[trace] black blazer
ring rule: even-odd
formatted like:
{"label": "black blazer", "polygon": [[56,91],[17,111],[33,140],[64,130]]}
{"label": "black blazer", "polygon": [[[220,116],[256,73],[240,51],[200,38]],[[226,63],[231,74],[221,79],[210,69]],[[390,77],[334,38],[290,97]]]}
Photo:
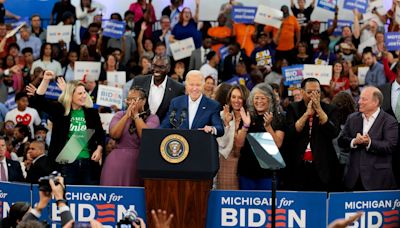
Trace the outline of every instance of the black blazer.
{"label": "black blazer", "polygon": [[381,190],[394,189],[396,186],[392,168],[392,153],[398,153],[396,147],[398,136],[398,125],[396,120],[392,116],[381,110],[368,133],[371,139],[371,144],[368,151],[365,146],[359,146],[356,148],[350,148],[350,144],[353,138],[355,138],[357,133],[363,133],[363,124],[362,113],[358,112],[354,113],[349,116],[338,140],[339,146],[350,150],[350,158],[346,175],[344,180],[347,188],[352,189],[356,184],[358,177],[361,177],[363,185],[366,190]]}
{"label": "black blazer", "polygon": [[35,163],[31,165],[30,169],[27,172],[26,182],[31,183],[35,184],[38,183],[39,178],[49,175],[52,171],[49,165],[47,156],[46,155],[39,158],[39,159],[35,161]]}
{"label": "black blazer", "polygon": [[[226,81],[232,78],[233,75],[236,74],[236,64],[233,64],[233,56],[231,55],[227,55],[224,60],[223,63],[223,74],[221,75],[221,79],[222,81]],[[239,58],[240,60],[238,61],[243,61],[248,67],[250,64],[250,59],[245,53],[242,49],[240,52],[241,54]]]}
{"label": "black blazer", "polygon": [[8,181],[11,182],[24,182],[24,178],[22,172],[22,170],[19,162],[8,159],[6,159],[6,161],[8,172]]}
{"label": "black blazer", "polygon": [[[164,96],[162,101],[156,113],[157,116],[159,117],[160,121],[163,120],[168,111],[171,100],[175,97],[180,96],[185,94],[185,90],[184,86],[180,83],[166,76],[166,81],[167,79],[166,86]],[[136,76],[133,80],[131,89],[135,86],[139,86],[141,87],[146,91],[146,95],[149,96],[151,81],[153,76],[151,75],[144,75],[140,76]]]}
{"label": "black blazer", "polygon": [[388,83],[381,86],[379,88],[382,93],[384,98],[382,103],[381,108],[382,109],[387,113],[395,117],[395,115],[392,108],[391,103],[391,89],[393,82],[392,83]]}

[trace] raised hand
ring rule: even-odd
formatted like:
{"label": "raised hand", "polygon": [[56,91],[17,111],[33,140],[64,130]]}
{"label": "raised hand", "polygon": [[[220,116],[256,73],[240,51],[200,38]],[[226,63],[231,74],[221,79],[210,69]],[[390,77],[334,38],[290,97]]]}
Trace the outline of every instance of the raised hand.
{"label": "raised hand", "polygon": [[310,116],[314,115],[315,111],[313,107],[313,101],[311,101],[313,100],[309,101],[309,103],[308,103],[306,112],[308,116],[312,115]]}
{"label": "raised hand", "polygon": [[43,80],[45,80],[49,81],[53,79],[54,79],[55,75],[53,71],[47,70],[43,72]]}
{"label": "raised hand", "polygon": [[273,118],[273,113],[271,112],[266,112],[266,114],[265,112],[263,116],[264,122],[264,127],[266,127],[271,126],[271,125]]}
{"label": "raised hand", "polygon": [[247,110],[247,113],[243,107],[241,107],[240,112],[241,117],[243,122],[243,125],[250,126],[251,122],[251,119],[250,114]]}
{"label": "raised hand", "polygon": [[230,121],[234,118],[233,117],[229,110],[229,105],[225,105],[223,106],[224,122],[225,126],[228,126]]}
{"label": "raised hand", "polygon": [[142,22],[141,26],[141,30],[144,31],[147,29],[147,23],[146,22]]}
{"label": "raised hand", "polygon": [[57,83],[56,83],[58,87],[61,91],[64,91],[66,87],[66,83],[63,77],[58,77],[57,79]]}
{"label": "raised hand", "polygon": [[27,95],[30,96],[34,96],[37,88],[32,84],[30,82],[30,84],[26,86]]}

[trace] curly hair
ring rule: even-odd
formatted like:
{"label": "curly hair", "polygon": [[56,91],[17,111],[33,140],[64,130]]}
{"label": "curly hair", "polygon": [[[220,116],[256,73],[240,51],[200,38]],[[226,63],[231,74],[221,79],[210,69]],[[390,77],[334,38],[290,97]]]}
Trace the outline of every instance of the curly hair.
{"label": "curly hair", "polygon": [[352,113],[356,111],[356,105],[351,95],[346,92],[342,91],[341,91],[334,96],[331,103],[332,104],[336,106],[338,111],[338,118],[340,125],[345,124],[347,117]]}

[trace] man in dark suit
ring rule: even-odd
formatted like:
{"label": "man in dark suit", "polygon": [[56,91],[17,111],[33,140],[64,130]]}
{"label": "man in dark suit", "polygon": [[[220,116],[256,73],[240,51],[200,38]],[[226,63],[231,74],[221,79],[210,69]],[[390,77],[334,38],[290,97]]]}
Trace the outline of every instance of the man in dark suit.
{"label": "man in dark suit", "polygon": [[[219,114],[220,110],[220,105],[215,101],[203,96],[202,91],[204,83],[204,77],[200,71],[193,70],[188,72],[185,85],[188,95],[180,96],[172,99],[168,114],[164,119],[161,125],[161,128],[172,128],[173,126],[171,119],[172,117],[175,121],[179,122],[180,117],[184,117],[181,126],[177,126],[182,129],[199,129],[204,131],[204,132],[213,134],[219,137],[224,134],[223,124]],[[186,113],[183,116],[182,113]]]}
{"label": "man in dark suit", "polygon": [[27,174],[26,181],[30,183],[38,183],[39,178],[45,176],[46,176],[51,173],[51,171],[49,167],[47,156],[45,154],[45,145],[44,141],[34,141],[30,143],[30,144],[27,152],[32,159],[33,161],[28,171],[27,169]]}
{"label": "man in dark suit", "polygon": [[171,101],[173,98],[184,94],[185,90],[183,85],[166,76],[170,69],[170,61],[168,57],[164,56],[158,56],[154,58],[152,66],[153,70],[153,75],[148,75],[138,76],[133,79],[132,88],[137,86],[141,87],[145,90],[148,97],[148,101],[150,108],[152,114],[156,114],[160,120],[164,119]]}
{"label": "man in dark suit", "polygon": [[[380,87],[379,88],[383,95],[383,102],[380,108],[392,116],[396,118],[398,123],[398,131],[399,129],[398,135],[400,135],[400,96],[400,63],[397,63],[396,68],[397,74],[395,79],[392,83],[388,83]],[[394,173],[397,183],[397,187],[400,188],[400,153],[393,153],[393,169]],[[400,151],[400,137],[398,137],[397,147],[397,151]]]}
{"label": "man in dark suit", "polygon": [[383,190],[394,189],[396,186],[392,168],[392,153],[399,153],[396,149],[398,134],[398,124],[395,118],[383,111],[380,107],[383,101],[383,94],[375,87],[366,87],[361,93],[359,103],[359,111],[350,115],[347,120],[338,142],[340,147],[350,149],[350,159],[344,181],[347,188],[354,191],[371,190]]}
{"label": "man in dark suit", "polygon": [[236,65],[240,62],[244,62],[247,67],[250,63],[250,58],[246,55],[244,50],[241,50],[240,44],[236,42],[236,43],[229,45],[229,50],[228,48],[229,54],[224,58],[223,65],[223,73],[220,78],[222,81],[226,81],[232,78],[234,76],[233,75],[237,74],[236,69]]}
{"label": "man in dark suit", "polygon": [[0,181],[19,182],[23,182],[24,180],[21,167],[19,163],[19,162],[11,160],[5,158],[6,148],[6,143],[4,138],[0,138]]}
{"label": "man in dark suit", "polygon": [[211,51],[211,47],[212,41],[211,37],[205,37],[202,42],[202,46],[199,48],[194,50],[191,55],[189,65],[189,70],[199,70],[202,65],[206,63],[207,59],[206,58],[207,54]]}
{"label": "man in dark suit", "polygon": [[335,107],[327,104],[320,101],[321,86],[318,80],[314,78],[307,78],[301,83],[303,99],[298,102],[294,102],[288,106],[287,115],[287,119],[288,129],[285,135],[285,150],[288,158],[292,159],[288,164],[293,164],[292,167],[288,167],[291,171],[293,180],[290,182],[293,184],[292,189],[306,191],[331,191],[339,188],[340,178],[339,162],[331,140],[336,138],[339,133],[339,124],[337,118],[337,112]]}

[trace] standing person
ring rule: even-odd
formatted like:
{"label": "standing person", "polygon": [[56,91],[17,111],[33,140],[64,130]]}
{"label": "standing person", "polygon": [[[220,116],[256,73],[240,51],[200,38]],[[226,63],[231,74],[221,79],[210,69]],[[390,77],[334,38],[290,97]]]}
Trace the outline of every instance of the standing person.
{"label": "standing person", "polygon": [[63,75],[64,78],[66,82],[70,81],[74,79],[74,71],[75,63],[78,59],[78,51],[76,50],[70,50],[68,53],[68,64],[62,69]]}
{"label": "standing person", "polygon": [[340,147],[349,149],[350,153],[350,160],[348,166],[348,171],[344,179],[345,186],[350,190],[354,191],[387,190],[396,188],[396,183],[392,167],[392,158],[394,154],[399,152],[396,148],[398,136],[398,124],[395,118],[384,111],[380,107],[383,101],[383,95],[377,88],[368,86],[361,93],[359,103],[359,112],[350,115],[347,120],[342,133],[338,141]]}
{"label": "standing person", "polygon": [[23,182],[24,180],[21,167],[19,162],[8,159],[5,156],[7,150],[6,147],[6,142],[4,138],[0,137],[0,180],[3,181],[7,181],[12,182],[16,181],[19,182]]}
{"label": "standing person", "polygon": [[[242,117],[243,121],[242,130],[250,132],[268,132],[272,137],[277,147],[281,148],[285,134],[284,125],[284,118],[282,114],[278,113],[277,108],[276,97],[272,88],[272,87],[265,83],[262,83],[255,86],[252,90],[248,98],[249,110],[248,117],[251,117],[251,122],[249,125],[246,119]],[[240,155],[238,165],[239,184],[241,190],[267,190],[272,189],[272,174],[270,170],[261,168],[257,159],[252,150],[251,146],[245,136],[236,143],[243,146],[240,151]]]}
{"label": "standing person", "polygon": [[[35,14],[33,15],[32,15],[30,20],[31,22],[31,34],[35,36],[41,40],[41,43],[45,43],[46,41],[47,32],[45,28],[44,30],[41,25],[41,20],[40,15],[36,14]],[[23,49],[22,47],[21,49]]]}
{"label": "standing person", "polygon": [[107,157],[104,165],[102,171],[100,184],[110,186],[142,186],[142,181],[139,176],[137,169],[138,165],[138,160],[142,129],[149,128],[157,128],[159,125],[159,120],[157,116],[150,113],[148,102],[145,91],[141,88],[135,87],[129,91],[128,96],[125,100],[128,109],[125,111],[120,111],[115,114],[110,124],[110,136],[117,141],[116,146]]}
{"label": "standing person", "polygon": [[336,138],[340,130],[337,118],[337,113],[334,106],[320,102],[321,92],[321,87],[319,81],[314,78],[308,78],[303,81],[301,85],[303,97],[303,101],[291,103],[288,107],[286,116],[288,126],[287,135],[287,140],[285,145],[289,145],[287,149],[287,155],[292,158],[294,175],[292,175],[294,187],[293,188],[297,190],[308,191],[322,191],[333,190],[337,187],[340,180],[339,171],[339,162],[331,140]]}
{"label": "standing person", "polygon": [[72,5],[70,0],[60,0],[60,1],[55,3],[52,10],[50,17],[50,25],[54,25],[59,23],[62,21],[62,17],[65,12],[69,12],[73,14],[74,18],[76,18],[76,13],[75,15],[76,10],[74,6]]}
{"label": "standing person", "polygon": [[227,98],[227,104],[223,106],[223,111],[220,112],[221,118],[224,124],[224,135],[216,139],[218,141],[220,157],[219,155],[220,167],[217,176],[217,189],[239,190],[239,182],[237,172],[238,161],[240,154],[240,150],[243,145],[239,144],[239,142],[243,142],[247,134],[247,129],[242,126],[249,126],[251,119],[246,114],[247,106],[246,108],[246,103],[249,93],[248,89],[243,85],[233,85],[231,89],[229,90]]}
{"label": "standing person", "polygon": [[23,49],[27,47],[31,47],[33,50],[33,57],[35,60],[38,59],[38,58],[40,54],[40,50],[42,43],[40,39],[34,35],[31,35],[31,32],[29,27],[27,26],[29,25],[25,25],[21,27],[20,32],[20,37],[21,38],[17,39],[17,43],[20,49]]}
{"label": "standing person", "polygon": [[129,7],[129,11],[133,12],[134,13],[134,17],[133,19],[135,24],[134,28],[135,34],[139,34],[140,30],[140,25],[144,22],[149,25],[144,32],[144,37],[147,38],[151,39],[152,35],[152,26],[156,21],[155,11],[151,0],[147,3],[147,1],[145,0],[137,0],[137,2],[136,3],[132,3]]}
{"label": "standing person", "polygon": [[387,81],[384,70],[384,66],[381,63],[377,62],[376,55],[372,52],[372,48],[370,47],[366,47],[363,51],[362,55],[363,61],[363,63],[369,67],[369,68],[365,77],[365,85],[377,86],[381,86],[385,84]]}
{"label": "standing person", "polygon": [[[81,82],[73,80],[67,83],[63,89],[61,85],[62,93],[57,101],[53,102],[49,101],[43,96],[51,80],[55,78],[55,73],[51,71],[45,71],[43,79],[35,93],[35,88],[31,86],[26,87],[30,95],[36,94],[33,98],[35,105],[41,110],[47,113],[53,121],[53,125],[51,139],[48,156],[52,167],[58,168],[65,176],[65,182],[68,184],[88,185],[97,183],[99,176],[100,166],[98,164],[102,157],[102,152],[104,141],[104,132],[97,109],[92,108],[93,104],[89,96],[85,90],[85,85]],[[90,129],[94,131],[93,135],[87,142],[82,143],[82,149],[74,162],[70,164],[61,165],[57,164],[55,160],[73,134],[81,134]]]}
{"label": "standing person", "polygon": [[5,9],[5,8],[4,4],[6,0],[0,0],[0,23],[4,23],[5,22],[4,19],[5,16],[12,18],[16,20],[19,20],[20,18],[20,16],[16,15]]}
{"label": "standing person", "polygon": [[165,7],[162,11],[162,16],[168,16],[171,22],[171,28],[173,28],[179,21],[179,16],[180,12],[179,7],[181,7],[183,4],[184,0],[170,0],[171,4],[170,5]]}
{"label": "standing person", "polygon": [[80,5],[77,6],[75,11],[76,17],[80,22],[80,37],[82,41],[84,36],[84,35],[88,30],[90,24],[94,22],[94,17],[99,14],[103,14],[104,12],[105,7],[99,3],[95,2],[91,0],[80,0]]}
{"label": "standing person", "polygon": [[27,172],[26,182],[31,183],[37,184],[39,179],[40,178],[48,175],[52,172],[49,167],[47,155],[45,153],[45,142],[43,141],[34,141],[30,143],[27,153],[32,158],[32,163]]}
{"label": "standing person", "polygon": [[348,78],[344,76],[343,71],[344,68],[341,62],[335,62],[333,65],[332,73],[332,77],[330,83],[330,87],[331,97],[333,97],[338,93],[341,91],[342,91],[346,90],[350,88],[349,80]]}
{"label": "standing person", "polygon": [[33,74],[36,67],[40,67],[44,70],[49,70],[55,72],[56,76],[61,76],[62,74],[62,70],[61,65],[57,60],[53,59],[52,54],[52,45],[49,43],[45,43],[41,45],[40,54],[40,58],[37,60],[33,62],[30,73]]}
{"label": "standing person", "polygon": [[201,47],[201,35],[197,28],[199,9],[199,5],[198,0],[196,0],[196,5],[195,14],[193,17],[192,14],[191,9],[187,7],[183,8],[182,12],[180,14],[179,21],[174,27],[169,38],[170,42],[172,43],[176,41],[177,40],[182,40],[191,37],[193,38],[195,46],[196,49]]}
{"label": "standing person", "polygon": [[315,0],[312,0],[309,6],[306,9],[305,6],[306,0],[298,0],[298,8],[295,6],[294,1],[295,0],[291,0],[291,5],[290,7],[292,11],[294,16],[296,17],[298,22],[301,27],[306,27],[309,21],[310,21],[311,15],[314,9],[315,5]]}

